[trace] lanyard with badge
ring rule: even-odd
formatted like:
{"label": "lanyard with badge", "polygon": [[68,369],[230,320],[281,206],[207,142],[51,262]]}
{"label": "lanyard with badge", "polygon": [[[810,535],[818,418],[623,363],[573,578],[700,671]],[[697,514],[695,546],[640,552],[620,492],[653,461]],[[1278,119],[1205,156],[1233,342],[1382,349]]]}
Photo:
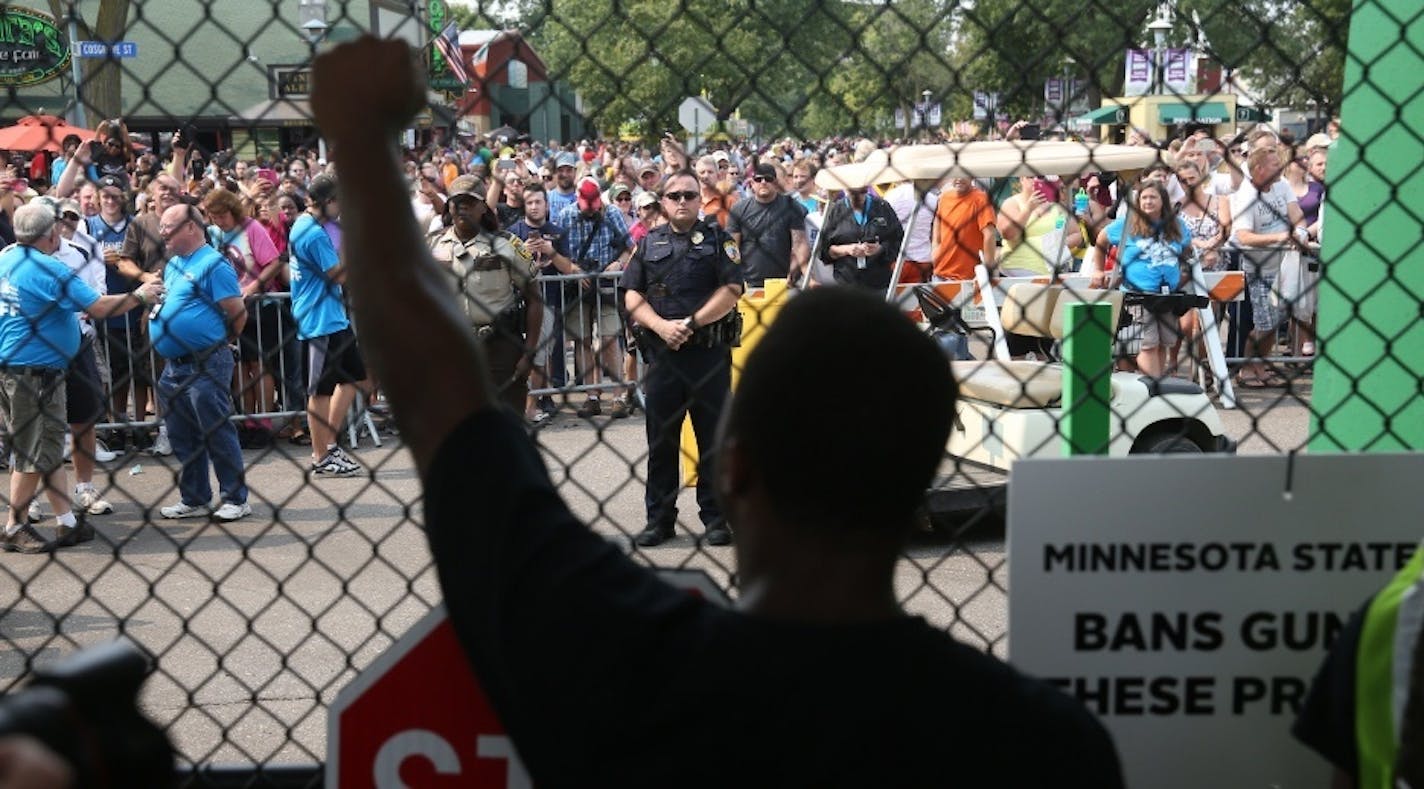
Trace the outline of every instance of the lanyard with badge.
{"label": "lanyard with badge", "polygon": [[[863,210],[857,211],[852,205],[848,194],[843,195],[842,199],[846,207],[850,212],[853,219],[861,229],[862,240],[864,240],[864,229],[869,219],[870,207],[875,196],[867,189]],[[861,270],[867,270],[867,259],[863,256],[857,256],[856,261],[856,269]],[[878,244],[878,237],[870,240]]]}

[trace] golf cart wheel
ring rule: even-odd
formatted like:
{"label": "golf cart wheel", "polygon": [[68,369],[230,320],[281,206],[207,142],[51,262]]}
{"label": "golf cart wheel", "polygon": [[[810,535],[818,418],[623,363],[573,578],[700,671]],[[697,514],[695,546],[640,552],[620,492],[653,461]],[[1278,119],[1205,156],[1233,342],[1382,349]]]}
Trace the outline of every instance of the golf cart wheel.
{"label": "golf cart wheel", "polygon": [[1142,442],[1141,448],[1136,452],[1142,454],[1163,454],[1192,453],[1199,454],[1203,452],[1202,448],[1190,438],[1184,435],[1176,433],[1169,433],[1149,438]]}

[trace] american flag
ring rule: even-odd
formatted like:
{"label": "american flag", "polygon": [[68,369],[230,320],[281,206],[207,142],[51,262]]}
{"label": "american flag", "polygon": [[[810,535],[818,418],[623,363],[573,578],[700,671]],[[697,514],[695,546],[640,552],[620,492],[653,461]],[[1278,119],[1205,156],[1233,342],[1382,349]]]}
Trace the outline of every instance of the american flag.
{"label": "american flag", "polygon": [[458,41],[459,31],[456,23],[452,22],[434,39],[434,44],[444,58],[448,69],[455,78],[462,84],[469,85],[469,75],[463,60],[461,49]]}

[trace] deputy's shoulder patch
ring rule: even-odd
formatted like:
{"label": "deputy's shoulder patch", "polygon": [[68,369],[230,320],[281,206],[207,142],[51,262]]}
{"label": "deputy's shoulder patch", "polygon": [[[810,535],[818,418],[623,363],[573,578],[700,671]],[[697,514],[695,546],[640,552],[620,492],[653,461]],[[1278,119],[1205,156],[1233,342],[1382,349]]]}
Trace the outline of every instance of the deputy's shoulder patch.
{"label": "deputy's shoulder patch", "polygon": [[740,253],[735,241],[731,239],[727,239],[723,243],[722,247],[728,258],[734,264],[740,264]]}
{"label": "deputy's shoulder patch", "polygon": [[532,261],[532,255],[529,251],[525,242],[516,235],[512,234],[508,234],[508,240],[510,244],[523,261],[528,262]]}

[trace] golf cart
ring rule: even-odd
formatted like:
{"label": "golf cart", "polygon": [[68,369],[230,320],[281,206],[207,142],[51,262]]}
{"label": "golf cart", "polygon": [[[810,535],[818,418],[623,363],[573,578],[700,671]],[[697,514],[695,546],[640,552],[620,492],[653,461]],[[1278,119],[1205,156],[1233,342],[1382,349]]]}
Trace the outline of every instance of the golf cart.
{"label": "golf cart", "polygon": [[[975,499],[982,507],[984,489],[1003,482],[1002,476],[1018,458],[1062,456],[1064,365],[1055,361],[1010,359],[1005,332],[1063,340],[1065,307],[1073,302],[1101,302],[1111,305],[1114,331],[1124,299],[1143,299],[1143,295],[1089,288],[1093,260],[1085,260],[1083,272],[1054,273],[1051,277],[991,277],[984,265],[977,266],[975,281],[900,285],[904,251],[902,247],[885,298],[926,323],[928,332],[988,335],[986,360],[951,362],[961,392],[947,449],[954,466],[939,487],[961,485],[967,476]],[[1138,170],[1156,162],[1161,152],[1152,148],[1068,142],[1036,141],[1028,142],[979,142],[901,147],[879,160],[824,169],[816,177],[819,186],[833,190],[904,180],[915,182],[917,205],[928,187],[951,177],[1074,176],[1084,172]],[[1180,379],[1154,379],[1131,371],[1111,374],[1109,455],[1118,456],[1141,453],[1234,451],[1213,403],[1199,384]],[[1239,271],[1207,276],[1195,269],[1190,293],[1151,295],[1156,310],[1180,313],[1195,308],[1207,336],[1212,375],[1226,404],[1234,403],[1220,342],[1213,342],[1217,324],[1207,299],[1240,299]],[[921,214],[912,213],[906,237]]]}

